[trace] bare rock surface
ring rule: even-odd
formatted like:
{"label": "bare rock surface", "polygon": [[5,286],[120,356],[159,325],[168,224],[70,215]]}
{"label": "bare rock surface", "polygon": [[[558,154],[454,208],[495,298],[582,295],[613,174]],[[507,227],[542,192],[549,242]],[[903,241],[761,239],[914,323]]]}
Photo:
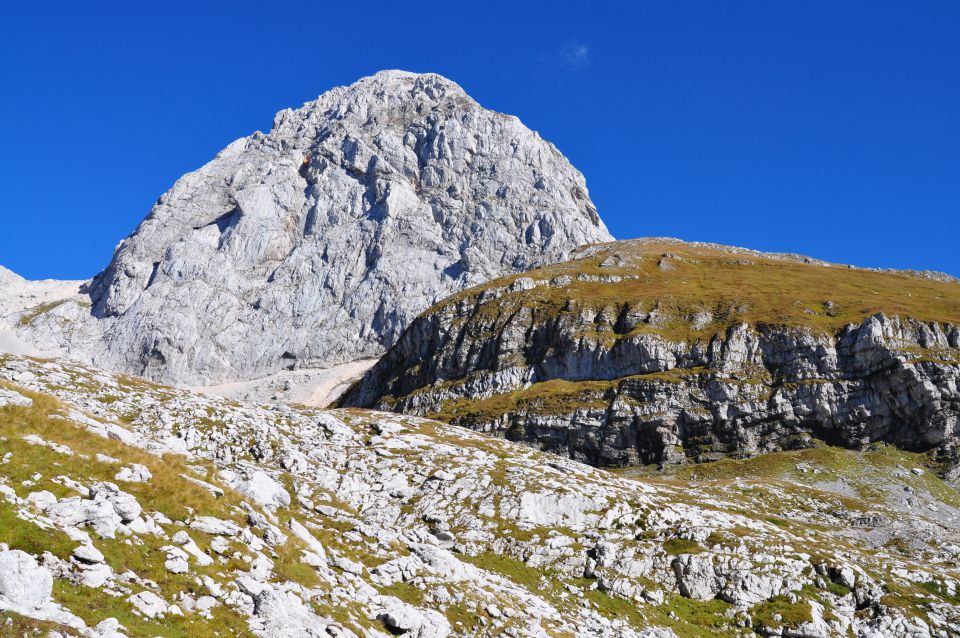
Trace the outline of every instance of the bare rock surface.
{"label": "bare rock surface", "polygon": [[[109,265],[76,295],[76,281],[43,294],[60,296],[29,308],[8,308],[7,351],[59,353],[164,382],[200,386],[263,378],[283,370],[326,368],[378,356],[418,313],[455,290],[567,255],[576,246],[611,239],[588,196],[585,181],[556,148],[514,117],[483,109],[456,84],[437,75],[384,71],[347,87],[336,88],[298,109],[278,112],[271,131],[236,140],[198,171],[185,175],[161,197],[134,233],[120,243]],[[32,284],[6,271],[0,282],[11,298]]]}
{"label": "bare rock surface", "polygon": [[38,565],[33,557],[21,551],[0,551],[0,597],[12,604],[30,608],[40,608],[49,602],[51,594],[53,577],[47,569]]}

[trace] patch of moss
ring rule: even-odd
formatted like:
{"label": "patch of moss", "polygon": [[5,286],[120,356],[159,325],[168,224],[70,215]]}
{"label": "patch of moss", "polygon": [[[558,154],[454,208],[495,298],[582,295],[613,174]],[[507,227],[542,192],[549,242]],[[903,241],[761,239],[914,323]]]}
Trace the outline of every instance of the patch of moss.
{"label": "patch of moss", "polygon": [[776,628],[781,627],[794,628],[813,620],[812,611],[809,601],[800,598],[797,602],[791,602],[787,596],[777,596],[751,608],[750,612],[754,622],[754,628],[759,631],[765,628]]}
{"label": "patch of moss", "polygon": [[636,628],[643,628],[647,625],[647,621],[639,612],[636,605],[630,601],[609,594],[599,589],[594,589],[586,591],[585,598],[594,604],[600,613],[611,620],[620,619],[626,620],[630,625]]}
{"label": "patch of moss", "polygon": [[679,538],[671,538],[664,542],[663,547],[666,552],[671,555],[692,554],[698,554],[705,551],[704,547],[697,542],[692,540]]}
{"label": "patch of moss", "polygon": [[520,585],[534,592],[539,592],[542,588],[540,582],[545,573],[515,558],[491,552],[486,552],[475,556],[463,556],[463,559],[484,570],[495,572]]}
{"label": "patch of moss", "polygon": [[[664,611],[668,612],[672,611],[681,621],[695,627],[720,630],[729,626],[731,620],[725,616],[731,605],[723,600],[717,599],[706,601],[700,601],[676,595],[668,597],[663,607]],[[677,633],[683,635],[682,631]]]}
{"label": "patch of moss", "polygon": [[66,303],[66,300],[60,300],[56,301],[44,303],[30,309],[21,316],[18,322],[21,327],[26,327],[31,325],[36,319],[65,303]]}
{"label": "patch of moss", "polygon": [[400,581],[388,586],[379,587],[381,594],[393,596],[407,603],[415,606],[419,606],[423,605],[424,599],[424,592],[415,586],[409,583]]}
{"label": "patch of moss", "polygon": [[34,556],[40,556],[47,550],[62,559],[68,559],[73,549],[77,545],[64,533],[58,530],[44,530],[32,523],[21,519],[17,516],[15,507],[4,500],[0,500],[0,543],[6,543],[10,548],[23,551]]}

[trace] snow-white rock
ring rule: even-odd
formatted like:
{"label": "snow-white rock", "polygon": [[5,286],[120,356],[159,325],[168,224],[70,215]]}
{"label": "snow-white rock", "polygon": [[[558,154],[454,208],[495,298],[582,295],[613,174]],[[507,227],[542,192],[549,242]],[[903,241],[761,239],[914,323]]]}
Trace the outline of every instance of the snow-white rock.
{"label": "snow-white rock", "polygon": [[445,617],[435,611],[419,609],[408,604],[397,601],[386,608],[379,617],[390,631],[415,638],[445,638],[450,635],[451,631],[449,623]]}
{"label": "snow-white rock", "polygon": [[91,497],[95,500],[104,500],[109,502],[119,516],[122,522],[128,523],[138,518],[141,512],[141,507],[134,496],[122,491],[114,484],[106,482],[96,483],[90,488]]}
{"label": "snow-white rock", "polygon": [[105,559],[104,555],[97,548],[90,544],[86,544],[76,547],[72,552],[72,556],[81,562],[91,564],[102,563]]}
{"label": "snow-white rock", "polygon": [[157,595],[149,591],[143,591],[130,596],[127,600],[142,614],[148,618],[152,619],[167,613],[170,608],[165,601]]}
{"label": "snow-white rock", "polygon": [[26,407],[32,405],[33,400],[15,391],[4,388],[0,388],[0,407],[9,406],[7,405]]}

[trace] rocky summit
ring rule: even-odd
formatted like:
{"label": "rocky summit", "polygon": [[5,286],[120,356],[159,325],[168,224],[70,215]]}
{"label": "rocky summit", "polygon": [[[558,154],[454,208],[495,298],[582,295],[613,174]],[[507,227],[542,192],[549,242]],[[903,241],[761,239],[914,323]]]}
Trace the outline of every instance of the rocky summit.
{"label": "rocky summit", "polygon": [[298,109],[278,112],[272,130],[235,141],[204,167],[181,178],[156,204],[134,233],[120,243],[109,265],[77,294],[25,309],[13,325],[18,337],[44,352],[58,352],[153,379],[180,384],[205,385],[263,377],[281,370],[328,367],[379,355],[420,311],[458,289],[566,256],[575,246],[611,239],[588,196],[583,176],[554,147],[513,117],[484,109],[454,83],[437,75],[386,71],[329,92]]}
{"label": "rocky summit", "polygon": [[582,250],[574,260],[498,280],[458,294],[425,312],[368,374],[343,397],[343,405],[368,406],[433,417],[522,441],[598,465],[672,464],[809,447],[817,440],[855,449],[883,441],[914,451],[935,450],[949,475],[955,478],[960,420],[960,283],[934,273],[882,272],[840,266],[793,255],[773,255],[726,247],[655,239],[614,243]]}

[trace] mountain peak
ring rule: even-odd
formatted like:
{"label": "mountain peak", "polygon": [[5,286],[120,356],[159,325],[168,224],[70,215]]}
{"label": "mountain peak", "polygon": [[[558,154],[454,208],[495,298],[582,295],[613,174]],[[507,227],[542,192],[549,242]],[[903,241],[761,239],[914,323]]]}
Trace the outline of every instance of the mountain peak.
{"label": "mountain peak", "polygon": [[59,309],[56,317],[40,316],[23,332],[84,359],[165,382],[203,385],[263,377],[282,370],[329,367],[379,355],[419,312],[451,293],[486,280],[568,256],[577,246],[611,239],[590,200],[584,178],[557,149],[516,119],[482,108],[455,83],[441,76],[390,70],[329,91],[298,109],[280,111],[269,134],[256,133],[231,144],[206,165],[184,176],[162,196],[136,231],[119,245],[109,266],[88,286],[92,311],[73,310],[82,325],[66,320],[69,308]]}

